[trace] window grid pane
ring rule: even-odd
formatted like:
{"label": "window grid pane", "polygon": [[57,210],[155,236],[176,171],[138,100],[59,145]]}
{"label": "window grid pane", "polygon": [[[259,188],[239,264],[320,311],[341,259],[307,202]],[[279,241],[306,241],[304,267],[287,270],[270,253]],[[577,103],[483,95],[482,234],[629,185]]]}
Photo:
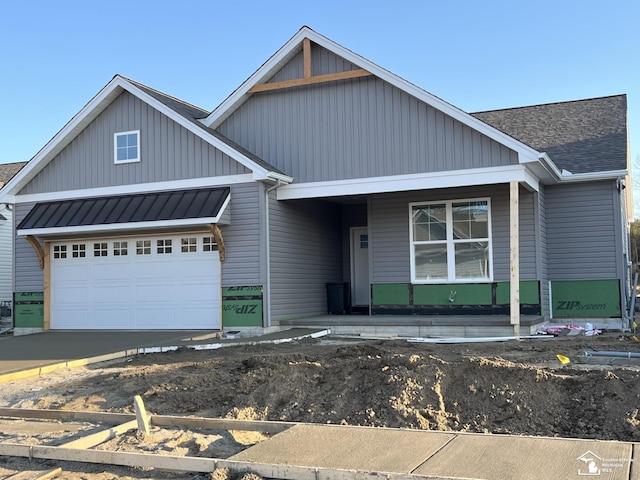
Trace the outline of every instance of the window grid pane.
{"label": "window grid pane", "polygon": [[413,243],[412,257],[415,280],[434,281],[443,280],[451,281],[468,279],[487,280],[491,279],[491,250],[489,222],[489,200],[467,201],[446,202],[438,204],[415,205],[411,207]]}
{"label": "window grid pane", "polygon": [[121,241],[119,242],[114,242],[113,245],[113,255],[116,256],[124,256],[128,255],[128,242],[126,241]]}
{"label": "window grid pane", "polygon": [[195,237],[189,237],[187,238],[182,238],[181,241],[181,252],[185,253],[196,252],[197,250],[197,238]]}
{"label": "window grid pane", "polygon": [[150,255],[151,253],[151,241],[149,240],[140,240],[136,241],[136,254],[139,255]]}
{"label": "window grid pane", "polygon": [[218,249],[216,242],[215,244],[215,239],[212,237],[203,237],[203,251],[206,252],[217,251]]}
{"label": "window grid pane", "polygon": [[108,254],[108,244],[105,242],[101,242],[99,243],[94,243],[94,257],[106,257]]}
{"label": "window grid pane", "polygon": [[157,240],[157,253],[160,254],[168,254],[172,253],[172,240],[170,239],[165,239],[161,240]]}
{"label": "window grid pane", "polygon": [[75,258],[85,258],[86,256],[86,245],[84,244],[73,244],[72,247],[72,257]]}

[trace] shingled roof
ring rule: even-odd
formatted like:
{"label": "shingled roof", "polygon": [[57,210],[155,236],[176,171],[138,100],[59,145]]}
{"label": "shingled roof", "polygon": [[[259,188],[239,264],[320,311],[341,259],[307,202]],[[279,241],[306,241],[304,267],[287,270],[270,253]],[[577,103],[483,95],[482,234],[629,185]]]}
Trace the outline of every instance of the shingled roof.
{"label": "shingled roof", "polygon": [[187,119],[196,125],[201,129],[214,136],[221,141],[250,159],[267,170],[278,173],[284,174],[284,173],[258,156],[242,147],[217,131],[204,125],[200,120],[206,117],[209,112],[201,108],[188,103],[159,91],[141,83],[126,77],[121,77],[134,85],[183,117]]}
{"label": "shingled roof", "polygon": [[0,164],[0,187],[11,179],[27,162],[13,162],[15,163]]}
{"label": "shingled roof", "polygon": [[627,169],[627,104],[626,95],[610,96],[583,100],[555,103],[473,113],[471,115],[541,152],[546,152],[559,169],[564,169],[573,173],[603,172]]}

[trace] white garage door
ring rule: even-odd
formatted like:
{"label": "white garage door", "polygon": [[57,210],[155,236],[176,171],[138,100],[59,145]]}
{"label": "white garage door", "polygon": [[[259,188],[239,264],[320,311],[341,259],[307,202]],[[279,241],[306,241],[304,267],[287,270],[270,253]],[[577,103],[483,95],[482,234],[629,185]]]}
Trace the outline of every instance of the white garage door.
{"label": "white garage door", "polygon": [[185,234],[161,236],[96,239],[78,241],[52,242],[50,246],[51,272],[50,290],[51,306],[51,329],[219,329],[221,324],[221,267],[216,245],[212,236]]}

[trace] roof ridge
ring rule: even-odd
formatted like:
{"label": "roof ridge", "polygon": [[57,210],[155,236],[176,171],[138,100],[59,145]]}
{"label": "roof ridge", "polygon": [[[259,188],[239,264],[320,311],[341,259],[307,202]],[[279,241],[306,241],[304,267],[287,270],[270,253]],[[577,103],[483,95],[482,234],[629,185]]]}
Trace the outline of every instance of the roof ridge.
{"label": "roof ridge", "polygon": [[494,109],[471,112],[468,113],[472,115],[477,114],[496,112],[500,111],[503,112],[505,111],[523,109],[537,107],[566,104],[599,100],[618,97],[626,97],[626,92],[621,94],[615,94],[589,98],[583,99],[579,99],[563,101],[550,102],[538,104],[524,105],[516,107],[511,107]]}
{"label": "roof ridge", "polygon": [[202,111],[205,115],[205,117],[211,112],[201,107],[159,90],[125,76],[118,74],[119,77],[133,84],[147,89],[158,94],[178,102],[186,106]]}

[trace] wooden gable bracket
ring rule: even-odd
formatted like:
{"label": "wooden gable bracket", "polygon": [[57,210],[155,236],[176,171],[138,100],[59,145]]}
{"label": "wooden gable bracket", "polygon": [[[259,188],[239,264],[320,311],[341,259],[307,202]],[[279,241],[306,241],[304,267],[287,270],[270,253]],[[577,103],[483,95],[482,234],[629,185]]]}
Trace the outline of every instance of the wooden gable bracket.
{"label": "wooden gable bracket", "polygon": [[217,224],[208,224],[208,227],[215,240],[218,247],[219,256],[221,262],[225,262],[224,261],[226,257],[224,241],[222,236],[221,231]]}
{"label": "wooden gable bracket", "polygon": [[36,254],[38,258],[40,268],[44,270],[44,252],[43,248],[37,239],[30,235],[28,235],[24,238],[30,243]]}
{"label": "wooden gable bracket", "polygon": [[369,71],[362,69],[358,69],[336,73],[313,76],[311,66],[311,41],[307,38],[303,38],[303,78],[275,82],[256,85],[249,89],[248,93],[255,93],[274,90],[296,87],[329,82],[347,79],[363,77],[373,75]]}

